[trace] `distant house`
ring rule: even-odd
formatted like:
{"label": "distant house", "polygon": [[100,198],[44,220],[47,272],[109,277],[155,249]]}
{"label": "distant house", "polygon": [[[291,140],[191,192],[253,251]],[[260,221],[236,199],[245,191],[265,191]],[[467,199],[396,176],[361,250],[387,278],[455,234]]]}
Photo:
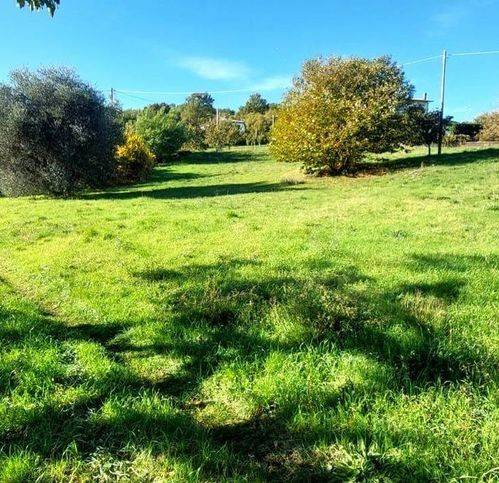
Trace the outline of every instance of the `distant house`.
{"label": "distant house", "polygon": [[432,101],[428,99],[427,93],[425,93],[423,98],[415,98],[411,99],[412,104],[415,105],[422,107],[427,113],[429,109],[429,104],[434,101]]}
{"label": "distant house", "polygon": [[241,134],[244,134],[246,130],[246,126],[244,121],[242,120],[233,120],[233,121],[239,128]]}
{"label": "distant house", "polygon": [[218,126],[218,122],[222,120],[232,122],[237,125],[239,129],[241,134],[244,134],[246,131],[246,125],[244,121],[242,120],[233,119],[225,117],[226,116],[221,116],[217,108],[216,116],[215,119]]}

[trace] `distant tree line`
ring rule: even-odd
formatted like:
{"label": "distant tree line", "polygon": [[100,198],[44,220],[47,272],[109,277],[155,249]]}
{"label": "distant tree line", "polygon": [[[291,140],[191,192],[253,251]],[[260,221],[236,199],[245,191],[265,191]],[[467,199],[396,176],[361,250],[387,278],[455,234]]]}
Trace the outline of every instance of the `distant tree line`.
{"label": "distant tree line", "polygon": [[[161,154],[155,146],[151,147],[160,160],[165,160],[179,150],[197,150],[209,147],[219,149],[240,144],[255,145],[267,144],[270,140],[270,132],[278,111],[278,105],[271,104],[258,93],[252,94],[243,106],[236,111],[229,108],[215,109],[213,97],[207,93],[194,93],[187,97],[184,103],[179,105],[162,103],[152,104],[142,109],[127,109],[123,111],[121,117],[124,124],[135,125],[141,135],[152,143],[152,124],[156,124],[156,131],[155,140],[159,139],[159,125],[163,124],[162,132],[165,138],[171,138],[170,147]],[[174,132],[170,132],[175,125]]]}
{"label": "distant tree line", "polygon": [[[366,154],[393,151],[408,145],[427,145],[429,154],[439,135],[439,111],[428,111],[412,103],[413,86],[407,82],[401,69],[387,57],[373,60],[354,58],[315,59],[307,63],[280,105],[272,105],[259,94],[252,94],[244,105],[237,110],[214,108],[214,98],[207,93],[193,93],[180,105],[156,103],[141,109],[126,109],[107,103],[103,95],[82,80],[72,71],[62,68],[42,69],[38,71],[19,70],[12,72],[9,83],[0,84],[0,193],[6,195],[38,194],[43,193],[68,197],[81,189],[99,189],[110,185],[135,182],[146,178],[156,163],[170,161],[182,151],[210,148],[219,149],[239,144],[253,145],[270,143],[270,151],[276,160],[300,162],[308,173],[333,174],[353,170]],[[474,123],[455,123],[448,117],[442,120],[445,132],[444,145],[455,146],[471,140],[499,141],[499,112],[491,112],[478,117]]]}

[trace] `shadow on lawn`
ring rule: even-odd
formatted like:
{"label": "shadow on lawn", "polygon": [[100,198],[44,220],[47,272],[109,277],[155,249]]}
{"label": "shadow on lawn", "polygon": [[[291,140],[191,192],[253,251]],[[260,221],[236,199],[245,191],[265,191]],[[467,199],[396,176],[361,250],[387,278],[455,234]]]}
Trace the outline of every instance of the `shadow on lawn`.
{"label": "shadow on lawn", "polygon": [[[144,197],[156,199],[187,199],[213,197],[256,193],[273,192],[294,189],[300,189],[284,183],[273,183],[258,182],[254,183],[233,183],[213,185],[192,186],[188,185],[179,187],[153,188],[141,190],[134,189],[121,191],[112,190],[96,193],[83,194],[80,198],[93,200],[104,199],[117,199],[124,200]],[[164,181],[168,181],[168,174],[166,174]]]}
{"label": "shadow on lawn", "polygon": [[[299,402],[292,400],[259,406],[250,419],[242,422],[205,426],[196,416],[197,411],[211,402],[198,400],[201,385],[211,376],[234,361],[263,364],[272,353],[298,354],[308,347],[362,354],[392,368],[393,380],[386,382],[393,391],[410,392],[446,381],[457,382],[475,377],[487,362],[482,360],[480,348],[453,343],[445,328],[432,324],[431,316],[420,310],[421,302],[430,301],[429,307],[446,307],[458,298],[466,280],[457,268],[454,276],[438,281],[399,285],[388,291],[379,289],[375,281],[365,276],[354,267],[338,270],[322,264],[312,278],[301,278],[283,266],[278,276],[262,278],[258,273],[259,263],[252,260],[232,260],[209,265],[189,265],[176,270],[157,269],[135,274],[140,283],[152,284],[159,298],[155,303],[165,308],[164,321],[154,321],[152,334],[138,342],[130,338],[130,331],[141,323],[125,322],[70,327],[49,314],[2,309],[0,320],[11,322],[0,325],[0,339],[5,351],[24,345],[53,344],[56,348],[67,342],[81,341],[98,344],[115,367],[101,376],[83,377],[69,376],[63,370],[59,381],[62,386],[84,389],[86,395],[67,405],[39,404],[30,409],[23,423],[0,435],[2,451],[28,449],[45,458],[62,458],[70,444],[75,444],[80,455],[88,457],[101,450],[126,460],[131,449],[152,448],[152,455],[165,453],[198,469],[201,479],[237,478],[292,481],[381,477],[400,479],[425,478],[424,469],[384,458],[380,453],[366,451],[366,462],[360,474],[344,467],[328,468],[313,451],[314,444],[342,441],[357,447],[360,443],[382,445],[374,433],[362,426],[335,430],[318,428],[298,431],[289,429]],[[176,373],[154,382],[132,372],[127,363],[130,357],[147,357],[168,354],[184,362]],[[269,312],[277,306],[284,307],[304,329],[302,340],[282,342],[264,335]],[[351,382],[330,395],[325,404],[331,408],[362,395],[364,389]],[[10,380],[4,387],[3,394],[17,387],[12,375],[0,373],[0,381]],[[114,405],[110,416],[102,420],[94,417],[106,403]],[[419,270],[426,261],[415,257]],[[141,397],[150,400],[141,406]],[[403,334],[411,334],[410,344]],[[70,365],[72,354],[65,354]],[[160,397],[161,407],[153,401]],[[367,404],[362,411],[370,412]]]}
{"label": "shadow on lawn", "polygon": [[193,152],[180,159],[179,163],[190,164],[228,164],[233,163],[257,161],[265,157],[264,153],[260,152],[257,150],[250,151],[250,150],[228,150],[224,151],[209,151]]}
{"label": "shadow on lawn", "polygon": [[412,168],[418,168],[422,166],[450,166],[459,165],[488,160],[494,158],[499,159],[499,148],[489,148],[487,149],[473,150],[454,153],[444,153],[439,157],[435,154],[430,157],[425,155],[419,156],[409,156],[402,158],[366,163],[360,163],[353,174],[375,174]]}

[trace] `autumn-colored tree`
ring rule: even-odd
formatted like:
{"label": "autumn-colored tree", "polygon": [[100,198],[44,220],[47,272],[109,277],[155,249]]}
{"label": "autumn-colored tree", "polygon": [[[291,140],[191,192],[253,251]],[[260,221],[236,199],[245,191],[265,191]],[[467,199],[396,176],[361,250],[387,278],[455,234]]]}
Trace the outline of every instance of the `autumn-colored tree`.
{"label": "autumn-colored tree", "polygon": [[21,9],[27,5],[31,10],[36,10],[44,8],[47,8],[52,16],[60,3],[60,0],[17,0],[17,3]]}
{"label": "autumn-colored tree", "polygon": [[479,135],[479,141],[499,141],[499,111],[495,111],[486,113],[479,116],[475,121],[481,125],[481,129]]}
{"label": "autumn-colored tree", "polygon": [[410,102],[413,88],[405,79],[402,70],[387,57],[372,60],[355,58],[335,58],[310,60],[305,63],[300,76],[295,79],[293,85],[284,100],[271,135],[271,151],[276,160],[301,162],[308,173],[329,174],[348,170],[368,152],[379,152],[395,149],[403,139],[405,134],[400,128],[401,119]]}

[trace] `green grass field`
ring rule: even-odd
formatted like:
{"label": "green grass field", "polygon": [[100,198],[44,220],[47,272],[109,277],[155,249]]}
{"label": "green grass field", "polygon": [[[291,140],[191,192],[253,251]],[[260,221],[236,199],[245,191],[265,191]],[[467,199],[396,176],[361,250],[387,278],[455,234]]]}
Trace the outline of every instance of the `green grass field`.
{"label": "green grass field", "polygon": [[37,197],[0,200],[0,481],[346,481],[496,481],[499,477],[498,304],[499,148],[470,152],[454,150],[422,167],[420,153],[392,156],[357,176],[322,179],[304,177],[297,165],[274,163],[263,149],[194,154],[175,165],[157,168],[151,182],[131,188],[84,194],[68,201]]}

